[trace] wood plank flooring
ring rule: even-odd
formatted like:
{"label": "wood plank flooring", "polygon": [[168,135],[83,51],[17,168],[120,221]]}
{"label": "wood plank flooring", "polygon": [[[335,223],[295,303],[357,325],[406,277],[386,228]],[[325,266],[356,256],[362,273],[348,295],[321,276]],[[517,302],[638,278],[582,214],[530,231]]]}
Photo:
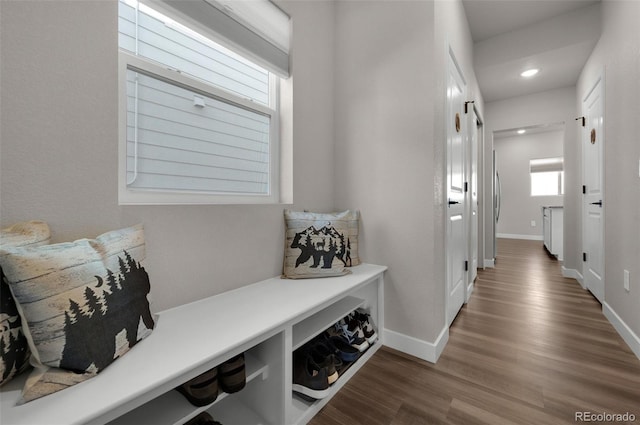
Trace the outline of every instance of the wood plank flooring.
{"label": "wood plank flooring", "polygon": [[500,239],[498,243],[498,258],[494,269],[480,270],[472,298],[462,310],[451,327],[449,342],[436,365],[385,347],[379,350],[309,424],[318,425],[390,424],[394,425],[443,424],[533,424],[537,425],[576,424],[576,412],[635,415],[635,421],[615,421],[615,416],[596,423],[640,423],[640,363],[602,314],[600,304],[574,280],[562,277],[559,263],[544,251],[542,242]]}

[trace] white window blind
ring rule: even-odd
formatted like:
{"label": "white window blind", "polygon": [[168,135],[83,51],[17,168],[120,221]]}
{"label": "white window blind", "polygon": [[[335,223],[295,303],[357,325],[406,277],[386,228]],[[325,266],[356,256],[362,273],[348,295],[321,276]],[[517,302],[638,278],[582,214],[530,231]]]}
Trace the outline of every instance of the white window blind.
{"label": "white window blind", "polygon": [[[164,8],[163,13],[135,0],[119,0],[119,44],[120,48],[121,116],[120,202],[124,204],[183,203],[251,203],[278,202],[277,76],[230,50],[191,27],[184,25],[165,13],[173,13],[171,8]],[[183,3],[203,2],[203,0],[191,0]]]}
{"label": "white window blind", "polygon": [[212,34],[229,48],[239,53],[282,77],[288,78],[289,74],[290,26],[290,17],[269,0],[142,0],[154,8],[167,11],[200,30],[205,35]]}
{"label": "white window blind", "polygon": [[269,104],[269,72],[220,45],[170,18],[144,5],[131,1],[119,1],[119,47],[132,53],[194,77],[243,97],[265,104]]}
{"label": "white window blind", "polygon": [[551,158],[535,159],[530,160],[531,196],[555,196],[564,194],[564,182],[563,161],[562,157]]}
{"label": "white window blind", "polygon": [[140,73],[129,70],[127,74],[127,185],[133,189],[255,194],[262,195],[269,193],[269,138],[270,128],[269,117],[214,99]]}
{"label": "white window blind", "polygon": [[543,172],[559,172],[563,171],[563,157],[553,157],[555,158],[550,158],[534,159],[530,160],[530,173]]}

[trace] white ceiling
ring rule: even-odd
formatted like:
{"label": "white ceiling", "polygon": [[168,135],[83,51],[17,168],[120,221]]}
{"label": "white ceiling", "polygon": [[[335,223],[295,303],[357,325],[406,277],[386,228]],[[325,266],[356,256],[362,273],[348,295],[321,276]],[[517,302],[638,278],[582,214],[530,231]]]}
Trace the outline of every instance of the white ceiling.
{"label": "white ceiling", "polygon": [[[489,102],[574,85],[577,81],[579,74],[600,36],[600,0],[462,0],[474,43],[474,69],[485,102]],[[535,78],[524,79],[518,74],[531,67],[539,68],[540,72]]]}
{"label": "white ceiling", "polygon": [[535,134],[549,132],[554,132],[563,131],[566,123],[560,122],[556,123],[542,124],[538,125],[514,128],[499,130],[493,132],[493,136],[494,140],[499,140],[497,139],[516,137],[520,136],[518,133],[519,130],[525,130],[525,134]]}

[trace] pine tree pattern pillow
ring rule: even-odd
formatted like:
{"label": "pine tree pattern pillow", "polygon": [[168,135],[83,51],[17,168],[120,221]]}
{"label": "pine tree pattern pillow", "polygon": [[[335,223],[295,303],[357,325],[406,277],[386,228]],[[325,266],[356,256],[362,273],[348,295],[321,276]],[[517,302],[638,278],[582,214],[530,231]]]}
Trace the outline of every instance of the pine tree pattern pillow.
{"label": "pine tree pattern pillow", "polygon": [[35,370],[26,382],[21,402],[26,402],[63,389],[93,377],[141,340],[150,334],[155,324],[147,296],[151,290],[147,272],[140,264],[145,255],[145,243],[143,230],[141,225],[106,233],[93,240],[86,239],[34,248],[10,248],[0,252],[3,268],[22,317],[27,324],[26,334],[32,353],[32,360]]}
{"label": "pine tree pattern pillow", "polygon": [[[5,281],[4,274],[0,266],[0,386],[4,385],[14,377],[29,367],[30,350],[22,328],[22,323],[14,300],[12,296],[8,285]],[[17,223],[10,227],[0,230],[0,248],[11,246],[15,247],[22,246],[39,246],[48,244],[50,240],[50,229],[46,222],[36,220]]]}
{"label": "pine tree pattern pillow", "polygon": [[285,210],[285,248],[283,272],[283,277],[290,278],[307,278],[337,276],[349,273],[348,267],[358,265],[360,261],[358,255],[358,240],[359,212],[350,210],[336,213],[324,213],[300,212]]}

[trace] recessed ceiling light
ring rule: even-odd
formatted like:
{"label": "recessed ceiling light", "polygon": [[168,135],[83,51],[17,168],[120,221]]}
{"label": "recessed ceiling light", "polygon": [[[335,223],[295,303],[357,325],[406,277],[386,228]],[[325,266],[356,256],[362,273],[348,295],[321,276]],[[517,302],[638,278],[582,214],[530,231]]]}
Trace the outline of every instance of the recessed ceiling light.
{"label": "recessed ceiling light", "polygon": [[531,77],[535,75],[539,72],[539,69],[529,69],[519,74],[523,77]]}
{"label": "recessed ceiling light", "polygon": [[517,134],[523,134],[527,131],[524,129],[519,129],[518,131],[517,129]]}

